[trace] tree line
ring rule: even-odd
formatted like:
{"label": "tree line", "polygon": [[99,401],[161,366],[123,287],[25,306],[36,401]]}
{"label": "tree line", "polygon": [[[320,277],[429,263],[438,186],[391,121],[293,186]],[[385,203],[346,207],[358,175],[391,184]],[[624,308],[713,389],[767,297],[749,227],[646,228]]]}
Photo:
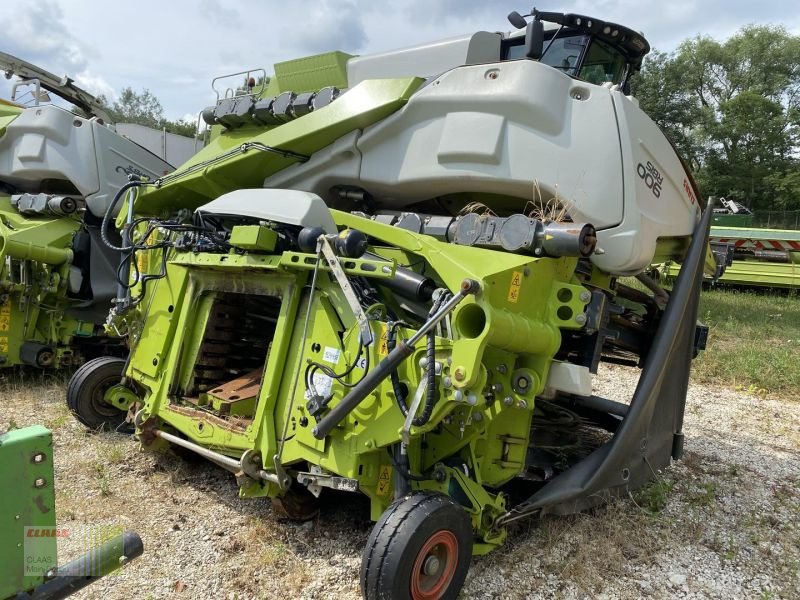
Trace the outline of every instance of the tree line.
{"label": "tree line", "polygon": [[692,166],[701,189],[706,196],[723,196],[737,201],[754,210],[800,210],[800,36],[792,35],[780,26],[748,25],[723,42],[703,36],[687,39],[672,53],[654,51],[647,58],[640,73],[632,80],[632,91],[640,104]]}
{"label": "tree line", "polygon": [[158,98],[147,89],[137,92],[130,87],[124,87],[121,92],[118,99],[110,104],[104,95],[97,98],[103,105],[114,123],[134,123],[157,129],[164,129],[169,132],[190,137],[194,137],[197,133],[197,123],[180,119],[173,121],[165,118],[163,108]]}

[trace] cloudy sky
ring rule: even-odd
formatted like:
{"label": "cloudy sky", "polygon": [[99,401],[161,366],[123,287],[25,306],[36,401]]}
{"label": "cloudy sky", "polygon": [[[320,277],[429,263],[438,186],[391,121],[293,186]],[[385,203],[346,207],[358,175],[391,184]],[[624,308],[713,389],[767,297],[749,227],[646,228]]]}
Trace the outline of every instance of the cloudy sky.
{"label": "cloudy sky", "polygon": [[[161,101],[167,117],[174,119],[196,114],[215,99],[209,81],[215,76],[261,66],[269,72],[272,63],[336,48],[356,54],[380,51],[478,30],[509,30],[505,15],[512,10],[528,13],[532,0],[509,0],[274,0],[140,0],[133,2],[82,0],[5,0],[0,15],[0,50],[30,61],[58,75],[69,74],[87,90],[113,99],[121,88],[148,89]],[[642,31],[656,49],[670,51],[683,39],[701,34],[723,39],[747,23],[781,24],[794,33],[800,33],[800,2],[793,0],[673,0],[564,0],[539,0],[538,9],[588,14]],[[0,77],[0,97],[8,97],[10,85]]]}

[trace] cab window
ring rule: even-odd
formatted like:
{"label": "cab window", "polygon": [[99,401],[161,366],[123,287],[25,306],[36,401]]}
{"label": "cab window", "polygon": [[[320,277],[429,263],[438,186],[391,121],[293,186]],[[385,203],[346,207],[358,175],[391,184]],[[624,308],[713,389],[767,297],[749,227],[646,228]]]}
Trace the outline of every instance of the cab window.
{"label": "cab window", "polygon": [[[608,43],[584,34],[570,32],[562,35],[551,42],[545,41],[545,52],[540,61],[569,75],[597,85],[609,82],[616,84],[621,82],[626,70],[627,60],[620,52]],[[524,38],[513,39],[512,45],[507,45],[505,51],[505,60],[523,59],[525,51]]]}
{"label": "cab window", "polygon": [[611,46],[598,39],[593,39],[579,72],[578,77],[590,83],[601,85],[607,82],[616,84],[621,81],[625,71],[626,59],[616,50]]}

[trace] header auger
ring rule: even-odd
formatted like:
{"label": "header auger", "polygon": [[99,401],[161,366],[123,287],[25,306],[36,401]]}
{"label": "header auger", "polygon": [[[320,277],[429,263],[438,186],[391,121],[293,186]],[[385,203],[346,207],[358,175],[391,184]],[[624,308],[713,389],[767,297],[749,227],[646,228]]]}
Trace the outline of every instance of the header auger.
{"label": "header auger", "polygon": [[[216,132],[208,146],[175,173],[154,181],[136,181],[120,215],[132,285],[123,286],[108,323],[128,336],[131,352],[117,384],[102,376],[101,363],[87,362],[69,396],[83,421],[103,422],[88,397],[130,413],[144,449],[182,446],[233,472],[243,496],[268,496],[299,518],[310,500],[325,501],[326,488],[367,495],[376,524],[364,552],[360,581],[365,598],[456,598],[471,559],[504,543],[509,523],[527,516],[578,511],[646,482],[683,452],[682,424],[691,358],[702,347],[705,329],[696,323],[698,296],[708,253],[709,210],[702,210],[693,181],[667,140],[625,92],[649,47],[642,36],[624,27],[583,16],[535,12],[527,33],[482,33],[362,58],[332,53],[279,64],[262,92],[245,85],[203,113]],[[592,396],[592,379],[601,360],[642,368],[641,380],[629,405]],[[671,294],[642,274],[652,262],[677,257],[685,265]],[[619,280],[636,275],[654,291],[648,294]]]}

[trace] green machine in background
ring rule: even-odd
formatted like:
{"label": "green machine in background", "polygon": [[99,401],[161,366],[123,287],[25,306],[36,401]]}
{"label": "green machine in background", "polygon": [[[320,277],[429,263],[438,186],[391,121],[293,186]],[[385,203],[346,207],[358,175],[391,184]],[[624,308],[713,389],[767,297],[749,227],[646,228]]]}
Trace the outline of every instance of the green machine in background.
{"label": "green machine in background", "polygon": [[[121,188],[106,209],[100,234],[111,230],[114,214],[127,270],[108,325],[128,337],[129,359],[92,359],[75,372],[66,399],[78,419],[91,426],[118,425],[124,413],[133,414],[137,435],[146,450],[179,445],[233,472],[244,497],[266,496],[300,519],[332,490],[366,495],[375,526],[362,556],[361,583],[365,598],[455,599],[463,584],[471,557],[502,545],[512,522],[525,517],[576,512],[643,484],[684,452],[682,427],[691,360],[704,344],[706,330],[695,320],[712,213],[664,135],[626,93],[650,45],[634,30],[583,15],[532,12],[530,20],[512,12],[513,33],[482,32],[386,53],[355,57],[336,52],[279,64],[268,83],[251,74],[202,115],[216,132],[208,146],[172,174],[152,180],[136,178]],[[592,381],[602,360],[643,369],[630,405],[592,395]],[[644,274],[651,263],[679,259],[685,267],[670,294]],[[635,275],[653,291],[651,295],[622,283]]]}
{"label": "green machine in background", "polygon": [[75,560],[59,568],[57,560],[57,539],[71,535],[67,528],[58,528],[56,518],[52,435],[45,427],[33,426],[0,434],[0,485],[4,491],[0,498],[0,598],[20,600],[31,598],[39,600],[54,600],[69,596],[102,577],[120,568],[143,553],[141,538],[136,533],[126,532],[111,536],[102,544]]}
{"label": "green machine in background", "polygon": [[[715,209],[710,234],[710,243],[713,250],[721,256],[726,255],[728,264],[718,282],[725,285],[791,290],[800,288],[800,229],[775,229],[756,226],[752,212],[736,202],[722,198],[720,208]],[[675,278],[679,272],[680,264],[670,263],[657,268],[667,280]]]}
{"label": "green machine in background", "polygon": [[[106,336],[103,327],[111,299],[116,295],[120,253],[108,249],[100,240],[99,223],[109,201],[131,174],[156,178],[174,169],[171,165],[129,139],[113,131],[101,104],[67,77],[58,77],[9,54],[0,53],[0,66],[9,78],[15,74],[21,79],[12,85],[14,95],[21,87],[29,90],[34,99],[31,107],[5,102],[0,105],[0,368],[22,364],[40,367],[78,366],[88,357],[105,354],[117,343]],[[81,111],[81,115],[49,103],[51,93],[60,97]],[[118,239],[117,232],[107,234]]]}

